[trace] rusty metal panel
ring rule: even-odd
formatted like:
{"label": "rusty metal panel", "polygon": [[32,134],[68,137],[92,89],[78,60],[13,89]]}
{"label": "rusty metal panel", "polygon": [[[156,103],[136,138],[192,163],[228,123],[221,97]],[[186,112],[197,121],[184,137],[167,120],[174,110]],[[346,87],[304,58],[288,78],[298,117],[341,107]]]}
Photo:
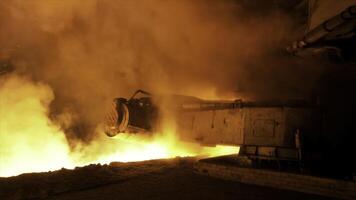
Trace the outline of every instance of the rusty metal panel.
{"label": "rusty metal panel", "polygon": [[197,113],[193,116],[195,116],[193,126],[193,134],[195,137],[194,139],[202,143],[208,143],[209,145],[208,139],[212,133],[213,131],[213,111],[201,111],[198,115]]}
{"label": "rusty metal panel", "polygon": [[245,111],[246,115],[245,120],[245,138],[244,145],[254,145],[275,146],[279,146],[283,145],[284,129],[284,112],[283,108],[246,108]]}
{"label": "rusty metal panel", "polygon": [[201,111],[199,112],[190,112],[180,113],[177,118],[177,125],[179,134],[182,139],[189,141],[203,143],[207,143],[207,138],[211,135],[212,129],[213,112],[211,111]]}
{"label": "rusty metal panel", "polygon": [[232,109],[230,110],[222,110],[214,111],[215,113],[213,122],[214,132],[210,139],[215,141],[219,141],[222,144],[235,144],[242,145],[243,143],[244,119],[243,121],[244,116],[243,109]]}
{"label": "rusty metal panel", "polygon": [[306,108],[299,108],[277,107],[270,108],[262,107],[256,108],[241,108],[222,110],[196,111],[182,113],[178,118],[179,133],[183,139],[209,145],[222,144],[249,145],[279,147],[286,147],[295,148],[295,141],[294,134],[297,129],[302,129],[304,133],[308,134],[313,132],[315,124],[317,124],[313,118],[313,110]]}
{"label": "rusty metal panel", "polygon": [[183,139],[209,145],[222,144],[228,144],[243,145],[243,130],[244,126],[243,113],[242,109],[232,109],[230,110],[224,110],[202,111],[197,111],[185,113],[180,114],[177,121],[180,135]]}

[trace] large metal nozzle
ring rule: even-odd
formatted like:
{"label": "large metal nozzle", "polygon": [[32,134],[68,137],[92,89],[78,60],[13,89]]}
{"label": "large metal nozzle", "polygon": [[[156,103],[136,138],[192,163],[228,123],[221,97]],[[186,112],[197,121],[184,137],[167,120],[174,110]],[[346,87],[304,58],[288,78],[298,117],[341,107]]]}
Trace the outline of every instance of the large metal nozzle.
{"label": "large metal nozzle", "polygon": [[[149,132],[152,128],[152,124],[154,124],[157,117],[157,109],[152,103],[150,97],[134,98],[135,95],[128,100],[124,98],[118,98],[114,100],[112,107],[106,118],[105,129],[106,134],[111,137],[115,136],[120,133],[126,133]],[[144,92],[139,90],[135,94]],[[143,94],[149,94],[148,92]]]}
{"label": "large metal nozzle", "polygon": [[108,136],[112,137],[120,133],[125,132],[128,128],[128,127],[130,116],[129,110],[127,106],[124,102],[123,99],[115,99],[113,103],[112,102],[112,107],[106,118],[105,128],[105,132]]}

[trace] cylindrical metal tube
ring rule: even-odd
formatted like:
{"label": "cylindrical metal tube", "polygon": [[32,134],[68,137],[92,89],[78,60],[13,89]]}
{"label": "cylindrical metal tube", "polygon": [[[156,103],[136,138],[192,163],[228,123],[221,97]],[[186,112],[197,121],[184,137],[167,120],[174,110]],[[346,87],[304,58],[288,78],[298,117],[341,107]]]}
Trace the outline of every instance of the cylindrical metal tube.
{"label": "cylindrical metal tube", "polygon": [[290,52],[294,52],[298,51],[298,49],[305,47],[316,42],[320,40],[339,27],[343,25],[345,25],[345,23],[355,23],[352,21],[356,20],[356,5],[355,5],[348,8],[339,14],[333,17],[326,21],[307,33],[302,39],[296,42],[294,42],[292,46],[286,48]]}

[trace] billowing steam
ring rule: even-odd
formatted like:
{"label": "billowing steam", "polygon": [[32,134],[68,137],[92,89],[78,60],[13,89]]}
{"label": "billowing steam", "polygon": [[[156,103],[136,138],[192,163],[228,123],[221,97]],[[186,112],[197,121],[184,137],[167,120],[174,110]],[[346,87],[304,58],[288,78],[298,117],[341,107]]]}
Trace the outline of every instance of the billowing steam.
{"label": "billowing steam", "polygon": [[70,123],[66,119],[63,125],[69,138],[90,140],[97,124],[103,117],[105,109],[113,97],[130,95],[137,87],[158,93],[181,93],[205,98],[268,97],[272,94],[285,95],[300,95],[307,90],[301,86],[301,82],[307,83],[311,78],[300,75],[304,65],[288,62],[284,58],[277,61],[273,56],[278,48],[283,49],[285,40],[295,35],[290,17],[280,10],[268,8],[251,9],[242,2],[229,0],[220,1],[158,0],[141,1],[89,0],[84,3],[79,0],[66,1],[46,0],[35,0],[28,1],[14,0],[0,3],[0,22],[1,26],[0,39],[0,48],[16,48],[12,61],[18,73],[29,75],[36,80],[42,81],[50,85],[57,97],[51,104],[51,118],[70,116]]}
{"label": "billowing steam", "polygon": [[[19,134],[39,134],[43,131],[49,133],[48,137],[55,139],[59,146],[56,151],[66,154],[70,148],[94,154],[95,149],[103,145],[98,144],[97,127],[114,97],[128,96],[136,89],[140,88],[156,93],[177,93],[206,98],[264,98],[287,97],[299,97],[308,93],[310,88],[305,86],[314,81],[311,75],[304,75],[309,66],[294,61],[279,51],[296,36],[292,20],[287,14],[277,8],[272,7],[255,9],[245,5],[247,1],[223,0],[219,1],[199,0],[195,1],[187,0],[129,0],[73,0],[69,1],[45,0],[14,0],[0,2],[0,49],[12,49],[11,61],[16,71],[2,80],[1,96],[0,119],[19,117],[23,123],[18,125],[13,123],[16,131],[8,133],[2,128],[0,134],[13,134],[14,138],[22,137]],[[43,129],[36,131],[30,126],[38,114],[41,119],[33,123],[40,123]],[[24,101],[33,101],[33,106],[22,110],[21,106]],[[27,116],[26,109],[33,109],[39,111],[36,116]],[[89,143],[93,148],[84,150],[79,146]],[[12,89],[16,92],[15,97],[11,96]],[[7,103],[13,103],[15,111]],[[52,152],[43,152],[46,157]]]}
{"label": "billowing steam", "polygon": [[167,123],[163,133],[157,133],[153,138],[142,135],[128,135],[122,134],[114,138],[107,137],[100,130],[99,126],[97,132],[102,133],[95,140],[88,144],[78,142],[71,148],[61,127],[48,118],[49,105],[54,98],[53,93],[49,86],[42,83],[35,83],[27,78],[12,75],[3,77],[0,81],[0,114],[1,118],[0,123],[0,177],[16,175],[28,172],[39,172],[59,169],[63,167],[72,168],[92,163],[109,163],[113,161],[133,161],[164,158],[171,158],[177,156],[193,156],[200,155],[211,156],[238,153],[239,147],[220,147],[212,148],[180,142],[176,137],[174,131],[174,127]]}
{"label": "billowing steam", "polygon": [[48,119],[48,108],[49,104],[54,98],[53,93],[49,86],[44,84],[35,84],[26,79],[15,76],[11,77],[3,77],[0,81],[0,114],[1,118],[0,123],[0,176],[5,176],[14,175],[20,172],[32,172],[49,170],[72,166],[68,156],[70,151],[66,138],[59,126],[55,124]]}

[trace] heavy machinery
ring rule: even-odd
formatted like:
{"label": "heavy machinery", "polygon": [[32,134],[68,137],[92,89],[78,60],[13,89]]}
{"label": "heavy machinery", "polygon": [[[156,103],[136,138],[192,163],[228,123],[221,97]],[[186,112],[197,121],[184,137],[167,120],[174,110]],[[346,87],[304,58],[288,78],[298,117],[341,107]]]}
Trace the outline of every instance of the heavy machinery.
{"label": "heavy machinery", "polygon": [[[356,171],[356,165],[353,161],[355,134],[355,108],[356,96],[354,92],[356,88],[355,49],[356,45],[356,0],[335,1],[331,0],[311,0],[305,1],[299,0],[297,6],[292,6],[288,12],[300,11],[300,8],[307,8],[307,20],[302,20],[301,28],[307,27],[302,36],[287,48],[288,52],[299,57],[310,57],[322,65],[324,71],[318,79],[320,85],[316,85],[316,89],[312,97],[304,97],[308,99],[314,99],[313,103],[305,101],[256,101],[252,102],[240,100],[230,101],[208,101],[193,97],[176,95],[169,98],[145,93],[146,97],[139,98],[134,95],[131,99],[120,98],[115,100],[114,107],[106,131],[109,136],[114,136],[122,132],[134,132],[147,133],[154,132],[159,123],[159,116],[163,111],[172,113],[177,123],[177,132],[182,139],[208,145],[225,144],[242,146],[240,152],[253,160],[268,160],[302,162],[307,166],[314,168],[316,173],[329,175],[341,178],[347,177],[353,177]],[[161,99],[168,99],[168,106],[161,103],[167,101]],[[254,1],[242,1],[253,4]]]}
{"label": "heavy machinery", "polygon": [[[320,131],[321,126],[320,119],[320,113],[318,107],[303,101],[289,101],[281,102],[275,101],[271,102],[263,101],[258,102],[237,100],[231,101],[213,101],[203,100],[195,97],[178,95],[166,96],[152,96],[148,93],[138,89],[130,99],[118,98],[114,100],[113,109],[108,118],[106,132],[107,136],[114,136],[118,134],[126,132],[133,133],[151,133],[155,131],[159,125],[159,117],[162,112],[168,112],[172,114],[176,121],[177,125],[177,133],[182,140],[199,143],[203,145],[213,146],[220,144],[233,145],[240,146],[243,154],[254,160],[269,160],[302,162],[303,142],[311,136],[316,136]],[[163,102],[165,106],[157,107],[155,103],[157,98]],[[144,93],[146,97],[136,98],[138,93]]]}

